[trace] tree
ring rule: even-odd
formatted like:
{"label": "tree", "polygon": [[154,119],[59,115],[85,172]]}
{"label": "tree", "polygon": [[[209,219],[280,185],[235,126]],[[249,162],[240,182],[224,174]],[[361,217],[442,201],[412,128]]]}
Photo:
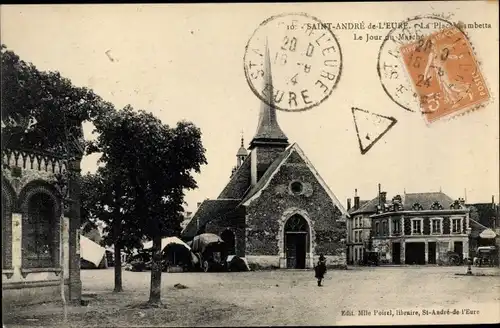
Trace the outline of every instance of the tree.
{"label": "tree", "polygon": [[[90,89],[74,86],[69,79],[62,77],[59,72],[41,72],[33,64],[24,62],[12,51],[2,44],[1,49],[1,88],[2,149],[24,149],[54,153],[58,155],[63,155],[65,161],[83,156],[83,137],[82,123],[109,112],[114,107],[105,102]],[[67,316],[66,301],[64,295],[64,265],[61,265],[60,283],[65,320]],[[67,190],[69,181],[68,176],[60,177],[58,183],[59,190]],[[60,263],[65,264],[64,247],[60,247]],[[67,204],[66,192],[61,199],[61,205]],[[63,227],[61,219],[61,232]]]}
{"label": "tree", "polygon": [[192,172],[199,172],[201,167],[206,161],[201,140],[201,131],[191,123],[182,121],[172,128],[164,124],[151,114],[144,111],[134,111],[131,106],[126,106],[124,109],[95,122],[98,138],[88,146],[89,152],[98,152],[102,154],[100,161],[105,167],[112,181],[120,181],[118,188],[125,188],[124,197],[129,200],[130,210],[128,218],[118,229],[126,228],[137,236],[140,235],[153,240],[153,261],[151,275],[150,304],[158,306],[161,302],[161,238],[167,236],[179,235],[181,227],[185,190],[197,188],[197,184],[192,176]]}
{"label": "tree", "polygon": [[103,245],[114,246],[115,258],[114,268],[115,274],[114,292],[119,292],[123,291],[121,253],[124,249],[129,252],[134,249],[142,247],[140,228],[134,225],[138,222],[136,221],[133,212],[134,207],[133,203],[133,199],[127,191],[130,191],[126,180],[121,179],[110,172],[107,167],[99,167],[96,173],[92,174],[88,173],[83,177],[82,202],[86,219],[92,226],[98,219],[106,224],[104,232]]}
{"label": "tree", "polygon": [[23,148],[50,151],[62,155],[68,151],[68,141],[83,141],[83,131],[81,127],[82,122],[90,121],[113,110],[113,105],[104,101],[90,89],[74,86],[69,79],[62,77],[59,72],[41,72],[33,64],[24,62],[12,51],[2,44],[1,49],[1,88],[2,146],[8,148]]}

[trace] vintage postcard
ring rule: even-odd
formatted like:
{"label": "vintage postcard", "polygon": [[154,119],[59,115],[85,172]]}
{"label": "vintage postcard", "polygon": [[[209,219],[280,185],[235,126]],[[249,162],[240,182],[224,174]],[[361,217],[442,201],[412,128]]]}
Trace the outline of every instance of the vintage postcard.
{"label": "vintage postcard", "polygon": [[2,327],[41,327],[312,326],[474,324],[500,322],[499,47],[498,1],[403,1],[396,2],[48,5],[1,5],[2,235]]}

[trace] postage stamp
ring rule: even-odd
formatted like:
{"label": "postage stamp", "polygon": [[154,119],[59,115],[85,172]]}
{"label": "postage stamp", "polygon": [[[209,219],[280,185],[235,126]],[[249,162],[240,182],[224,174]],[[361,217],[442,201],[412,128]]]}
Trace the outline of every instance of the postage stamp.
{"label": "postage stamp", "polygon": [[419,16],[403,21],[394,28],[390,30],[383,40],[378,54],[377,67],[377,71],[382,88],[390,99],[402,108],[411,112],[420,112],[420,100],[417,93],[414,89],[406,71],[404,65],[400,50],[401,46],[405,45],[412,42],[416,42],[426,36],[446,28],[453,26],[453,23],[441,17],[433,16]]}
{"label": "postage stamp", "polygon": [[[253,93],[267,104],[279,110],[295,112],[307,110],[319,105],[329,97],[339,81],[342,70],[342,57],[341,48],[336,37],[330,29],[329,24],[325,24],[316,18],[304,13],[289,13],[270,17],[259,25],[247,43],[244,58],[244,68],[246,79]],[[273,86],[272,101],[268,100],[266,83],[269,79],[268,74],[272,80]],[[265,55],[268,51],[271,69],[265,69]]]}
{"label": "postage stamp", "polygon": [[408,43],[400,48],[405,67],[420,101],[421,110],[429,124],[442,118],[455,116],[470,110],[490,99],[490,95],[484,79],[480,71],[471,46],[463,32],[456,27],[452,26],[432,34],[415,42]]}

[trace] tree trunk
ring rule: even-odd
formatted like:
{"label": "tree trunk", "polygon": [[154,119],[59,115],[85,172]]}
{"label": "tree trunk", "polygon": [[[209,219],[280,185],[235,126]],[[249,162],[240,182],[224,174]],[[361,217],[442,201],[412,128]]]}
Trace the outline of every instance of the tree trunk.
{"label": "tree trunk", "polygon": [[158,235],[153,238],[153,251],[152,262],[151,275],[150,294],[149,303],[153,305],[161,305],[161,283],[162,267],[161,263],[162,257],[161,241],[162,239],[160,235]]}
{"label": "tree trunk", "polygon": [[114,280],[115,284],[114,288],[114,292],[123,292],[122,279],[122,274],[121,251],[121,244],[119,240],[120,236],[120,226],[119,222],[114,224],[113,231],[114,254]]}

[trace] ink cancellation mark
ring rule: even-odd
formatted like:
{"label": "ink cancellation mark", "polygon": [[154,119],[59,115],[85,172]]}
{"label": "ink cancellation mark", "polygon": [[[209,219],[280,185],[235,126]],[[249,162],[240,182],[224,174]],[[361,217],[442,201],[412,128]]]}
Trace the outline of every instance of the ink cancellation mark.
{"label": "ink cancellation mark", "polygon": [[400,51],[406,68],[420,101],[420,106],[427,123],[432,123],[440,119],[453,117],[474,109],[490,99],[490,94],[473,53],[473,50],[465,34],[458,27],[453,26],[434,33],[417,41],[401,46]]}
{"label": "ink cancellation mark", "polygon": [[389,31],[389,32],[383,40],[378,54],[377,67],[377,72],[383,89],[390,99],[402,108],[411,112],[420,112],[420,100],[418,94],[414,89],[404,67],[404,62],[399,49],[404,45],[411,42],[415,42],[437,31],[453,26],[453,23],[443,18],[435,16],[418,16],[413,18],[408,19]]}
{"label": "ink cancellation mark", "polygon": [[352,113],[360,150],[361,154],[364,155],[398,122],[395,118],[373,113],[363,109],[352,107]]}
{"label": "ink cancellation mark", "polygon": [[[340,46],[336,37],[330,29],[318,19],[303,13],[292,13],[273,16],[261,23],[247,43],[244,58],[244,71],[249,86],[256,96],[268,105],[280,110],[294,112],[309,110],[325,101],[330,95],[338,83],[342,70],[342,55]],[[265,69],[266,51],[269,52],[271,69]],[[318,29],[298,28],[301,26],[322,26]],[[272,98],[266,94],[272,89]],[[272,79],[272,88],[268,84]]]}

